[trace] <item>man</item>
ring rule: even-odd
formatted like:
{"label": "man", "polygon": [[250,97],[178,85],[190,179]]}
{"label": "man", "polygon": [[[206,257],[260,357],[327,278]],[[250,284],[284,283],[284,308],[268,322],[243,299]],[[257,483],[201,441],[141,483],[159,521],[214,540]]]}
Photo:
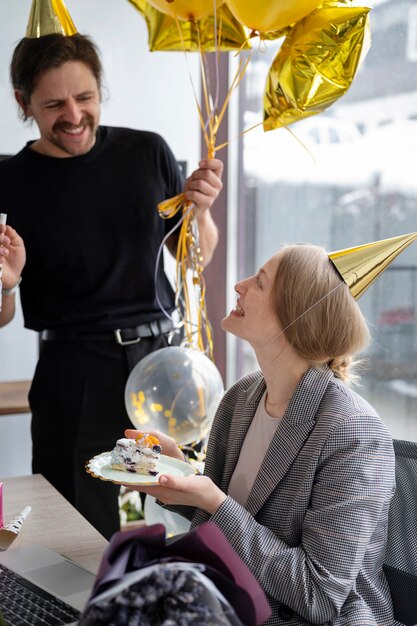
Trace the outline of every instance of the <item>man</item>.
{"label": "man", "polygon": [[[11,78],[23,118],[35,120],[41,137],[27,144],[17,155],[0,164],[1,211],[7,213],[10,226],[3,237],[4,251],[4,285],[13,288],[21,271],[23,248],[19,235],[24,239],[27,256],[20,290],[25,326],[41,333],[41,351],[29,397],[32,414],[33,471],[42,473],[106,538],[119,528],[116,486],[90,478],[83,467],[89,458],[112,447],[129,424],[124,404],[124,390],[129,371],[146,354],[179,340],[173,332],[174,323],[162,314],[157,298],[167,311],[174,312],[174,295],[161,266],[158,271],[158,295],[155,291],[156,256],[164,238],[181,218],[161,220],[156,209],[158,202],[184,191],[187,199],[194,202],[202,257],[207,265],[216,246],[218,234],[209,210],[221,189],[222,163],[215,159],[200,162],[200,167],[184,183],[175,160],[165,141],[155,133],[100,126],[101,66],[96,48],[90,39],[77,33],[71,36],[56,34],[22,39],[15,49],[11,65]],[[6,291],[0,325],[6,324],[13,317],[14,296]],[[167,239],[168,249],[175,254],[178,230]]]}

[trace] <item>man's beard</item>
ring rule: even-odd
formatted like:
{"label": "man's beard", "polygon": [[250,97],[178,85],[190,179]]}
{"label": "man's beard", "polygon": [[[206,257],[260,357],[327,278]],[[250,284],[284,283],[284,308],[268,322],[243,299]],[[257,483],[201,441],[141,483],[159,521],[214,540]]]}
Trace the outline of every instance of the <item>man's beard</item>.
{"label": "man's beard", "polygon": [[[84,115],[80,122],[77,126],[64,122],[59,122],[54,125],[48,138],[49,142],[51,143],[65,152],[69,155],[74,156],[87,153],[93,146],[95,142],[98,125],[95,120],[91,115]],[[68,133],[68,143],[60,132],[77,128],[82,128],[89,128],[91,132],[89,145],[85,146],[81,153],[76,146],[71,146],[71,135]]]}

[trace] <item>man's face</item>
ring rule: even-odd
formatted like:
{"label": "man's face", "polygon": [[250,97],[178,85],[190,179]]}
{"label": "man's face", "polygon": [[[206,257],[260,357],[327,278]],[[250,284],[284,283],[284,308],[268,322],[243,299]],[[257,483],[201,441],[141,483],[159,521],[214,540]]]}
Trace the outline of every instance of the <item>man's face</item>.
{"label": "man's face", "polygon": [[[86,153],[94,146],[100,114],[100,94],[96,79],[87,65],[78,61],[70,61],[57,68],[50,69],[42,75],[31,96],[30,102],[24,109],[28,117],[32,116],[38,125],[41,137],[32,145],[33,149],[40,153],[55,157],[65,157],[81,155]],[[17,93],[18,102],[22,104]]]}

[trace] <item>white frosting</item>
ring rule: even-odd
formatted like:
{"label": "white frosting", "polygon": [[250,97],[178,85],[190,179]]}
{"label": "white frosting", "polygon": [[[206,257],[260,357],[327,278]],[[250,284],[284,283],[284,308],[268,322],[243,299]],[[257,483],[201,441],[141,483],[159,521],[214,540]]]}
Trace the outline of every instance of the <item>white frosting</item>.
{"label": "white frosting", "polygon": [[122,438],[116,442],[116,445],[111,454],[111,467],[137,473],[149,474],[153,475],[158,472],[157,467],[160,456],[161,447],[157,444],[150,447],[143,446],[134,439]]}

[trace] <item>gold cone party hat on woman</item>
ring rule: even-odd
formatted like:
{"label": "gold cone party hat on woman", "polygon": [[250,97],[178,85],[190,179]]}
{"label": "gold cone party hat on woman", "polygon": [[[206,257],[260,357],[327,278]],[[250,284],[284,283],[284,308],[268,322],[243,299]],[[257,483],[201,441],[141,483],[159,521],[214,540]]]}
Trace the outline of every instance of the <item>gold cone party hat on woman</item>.
{"label": "gold cone party hat on woman", "polygon": [[67,10],[63,0],[33,0],[28,24],[26,32],[26,38],[39,38],[46,35],[55,34],[59,34],[67,36],[71,36],[77,33],[75,26]]}
{"label": "gold cone party hat on woman", "polygon": [[355,299],[358,300],[363,293],[397,256],[417,238],[416,232],[349,248],[329,253],[328,255],[333,264],[340,275],[349,288]]}

